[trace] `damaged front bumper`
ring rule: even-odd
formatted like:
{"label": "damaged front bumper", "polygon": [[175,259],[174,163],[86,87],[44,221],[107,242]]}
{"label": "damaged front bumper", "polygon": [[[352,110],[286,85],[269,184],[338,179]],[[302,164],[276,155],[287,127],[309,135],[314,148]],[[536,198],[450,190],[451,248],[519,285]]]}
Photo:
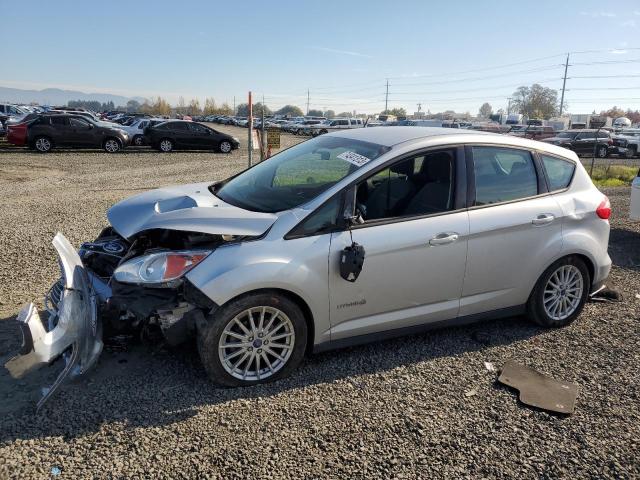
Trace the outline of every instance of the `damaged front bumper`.
{"label": "damaged front bumper", "polygon": [[47,308],[49,315],[45,326],[33,303],[25,305],[20,312],[17,319],[21,328],[23,339],[20,354],[7,362],[5,366],[13,378],[21,378],[28,373],[52,362],[62,356],[66,366],[50,387],[44,389],[44,393],[37,405],[38,409],[52,396],[65,381],[85,373],[97,360],[102,350],[102,326],[97,314],[97,296],[103,298],[109,296],[109,287],[85,269],[77,252],[62,234],[58,233],[52,242],[58,253],[62,276],[61,280],[52,288],[47,297]]}

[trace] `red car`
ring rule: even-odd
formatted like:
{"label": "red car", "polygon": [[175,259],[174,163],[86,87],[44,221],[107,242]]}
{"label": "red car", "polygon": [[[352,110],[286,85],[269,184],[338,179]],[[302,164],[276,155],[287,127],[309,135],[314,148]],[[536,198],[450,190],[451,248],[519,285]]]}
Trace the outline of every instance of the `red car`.
{"label": "red car", "polygon": [[27,144],[28,124],[27,122],[7,126],[7,141],[14,145],[20,146],[24,146]]}

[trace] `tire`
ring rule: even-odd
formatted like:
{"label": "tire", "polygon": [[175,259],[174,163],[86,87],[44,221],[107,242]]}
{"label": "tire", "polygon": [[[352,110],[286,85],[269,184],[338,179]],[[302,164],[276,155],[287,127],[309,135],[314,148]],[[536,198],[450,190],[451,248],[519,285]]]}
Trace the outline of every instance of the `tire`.
{"label": "tire", "polygon": [[167,153],[173,151],[174,145],[174,144],[172,140],[167,138],[162,138],[164,139],[161,139],[158,145],[158,149],[162,152]]}
{"label": "tire", "polygon": [[219,145],[219,149],[221,153],[229,153],[232,151],[233,147],[231,143],[227,140],[222,140]]}
{"label": "tire", "polygon": [[53,142],[49,137],[45,136],[38,136],[34,141],[34,149],[40,153],[46,153],[50,152],[53,147]]}
{"label": "tire", "polygon": [[631,145],[633,146],[628,147],[626,153],[626,157],[629,158],[633,158],[637,156],[638,155],[637,146],[635,145]]}
{"label": "tire", "polygon": [[[530,320],[541,326],[554,328],[563,327],[573,322],[581,313],[590,293],[591,281],[588,269],[584,262],[576,257],[566,257],[557,261],[544,271],[539,279],[530,296],[527,306],[527,314]],[[575,290],[576,284],[571,288],[573,281],[579,281],[580,291]],[[559,305],[555,301],[559,302],[560,310],[554,316],[554,306]],[[562,282],[563,277],[561,272],[565,272],[568,282]],[[560,287],[555,289],[554,284]]]}
{"label": "tire", "polygon": [[103,144],[103,148],[106,152],[111,154],[119,152],[122,148],[122,144],[121,143],[118,139],[111,137],[106,139],[105,140]]}
{"label": "tire", "polygon": [[144,144],[144,137],[141,135],[136,135],[132,140],[132,144],[136,146],[143,146]]}
{"label": "tire", "polygon": [[606,146],[602,145],[601,145],[597,147],[597,149],[596,154],[598,158],[606,158],[608,155],[608,149]]}
{"label": "tire", "polygon": [[[297,305],[286,297],[276,293],[265,292],[245,295],[231,301],[216,311],[212,319],[203,327],[198,330],[198,349],[202,363],[210,379],[216,383],[227,386],[247,386],[274,381],[288,375],[300,364],[305,352],[307,340],[307,328],[303,313]],[[278,345],[288,343],[285,348],[275,347],[275,343],[267,344],[270,340],[270,334]],[[264,315],[262,326],[266,328],[260,334],[260,315]],[[248,314],[248,309],[252,309],[253,329]],[[244,330],[237,324],[236,319],[244,325]],[[241,343],[242,347],[234,347],[234,343]],[[226,351],[229,358],[225,360]]]}

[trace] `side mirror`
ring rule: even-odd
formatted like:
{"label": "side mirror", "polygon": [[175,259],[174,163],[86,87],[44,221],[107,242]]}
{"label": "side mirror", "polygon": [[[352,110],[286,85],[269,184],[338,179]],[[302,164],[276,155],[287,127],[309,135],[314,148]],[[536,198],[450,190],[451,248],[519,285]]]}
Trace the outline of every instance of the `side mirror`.
{"label": "side mirror", "polygon": [[343,220],[346,226],[360,225],[364,223],[364,219],[360,211],[357,207],[356,202],[357,186],[353,185],[345,193],[345,199],[343,213]]}

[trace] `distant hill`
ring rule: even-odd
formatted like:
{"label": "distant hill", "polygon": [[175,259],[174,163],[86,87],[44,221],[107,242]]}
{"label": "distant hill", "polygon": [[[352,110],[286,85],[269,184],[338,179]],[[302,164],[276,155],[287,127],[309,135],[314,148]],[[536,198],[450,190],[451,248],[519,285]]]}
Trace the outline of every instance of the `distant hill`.
{"label": "distant hill", "polygon": [[142,97],[127,97],[103,93],[86,93],[78,91],[51,88],[40,90],[27,90],[5,87],[0,86],[0,102],[17,103],[28,103],[35,102],[42,105],[64,105],[71,100],[84,100],[89,101],[94,100],[103,103],[111,101],[117,106],[125,106],[128,101],[132,99],[142,103],[146,99]]}

